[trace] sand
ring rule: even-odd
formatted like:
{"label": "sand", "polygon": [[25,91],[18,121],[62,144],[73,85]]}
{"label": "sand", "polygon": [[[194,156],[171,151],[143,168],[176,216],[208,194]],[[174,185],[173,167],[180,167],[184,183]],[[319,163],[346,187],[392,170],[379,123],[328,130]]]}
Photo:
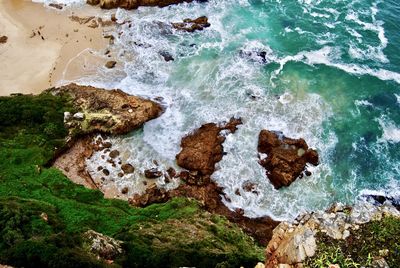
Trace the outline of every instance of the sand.
{"label": "sand", "polygon": [[81,17],[96,15],[106,17],[111,15],[89,6],[76,10],[64,7],[61,11],[55,8],[46,7],[42,4],[34,3],[28,0],[0,0],[0,36],[6,35],[8,39],[5,44],[0,44],[0,96],[8,95],[12,93],[36,94],[47,88],[59,85],[66,81],[72,81],[83,76],[88,72],[94,72],[98,66],[103,66],[108,59],[103,55],[109,41],[103,37],[103,33],[110,30],[113,26],[104,27],[100,26],[95,28],[89,27],[97,17],[86,24],[71,20],[70,16],[75,15]]}

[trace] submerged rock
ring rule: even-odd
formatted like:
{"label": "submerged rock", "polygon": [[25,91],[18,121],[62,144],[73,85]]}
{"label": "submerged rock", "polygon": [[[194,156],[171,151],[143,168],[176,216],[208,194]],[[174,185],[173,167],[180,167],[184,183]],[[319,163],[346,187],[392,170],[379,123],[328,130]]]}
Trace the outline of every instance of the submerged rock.
{"label": "submerged rock", "polygon": [[175,29],[183,31],[192,32],[193,32],[197,30],[202,30],[205,28],[210,27],[210,23],[208,23],[208,18],[205,16],[203,16],[198,18],[191,20],[193,19],[184,19],[182,23],[172,23],[172,25]]}
{"label": "submerged rock", "polygon": [[285,137],[281,132],[277,132],[265,130],[262,130],[259,135],[258,148],[259,153],[267,154],[266,158],[260,160],[259,163],[266,169],[266,173],[269,179],[276,189],[278,189],[284,186],[288,186],[300,176],[305,169],[307,163],[311,163],[313,165],[318,165],[319,161],[318,153],[314,150],[309,148],[304,139],[293,139]]}

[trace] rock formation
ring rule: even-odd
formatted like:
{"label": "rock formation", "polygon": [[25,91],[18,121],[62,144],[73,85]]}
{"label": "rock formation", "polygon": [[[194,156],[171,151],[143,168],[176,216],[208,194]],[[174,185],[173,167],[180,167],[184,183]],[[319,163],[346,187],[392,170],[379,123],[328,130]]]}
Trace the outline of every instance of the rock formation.
{"label": "rock formation", "polygon": [[[177,4],[185,2],[191,2],[194,0],[87,0],[87,3],[91,5],[100,5],[101,8],[106,9],[120,8],[129,9],[135,9],[141,6],[153,6],[164,7],[170,5]],[[199,2],[205,2],[204,0],[200,0]]]}
{"label": "rock formation", "polygon": [[193,19],[184,19],[182,23],[172,23],[172,25],[175,29],[188,32],[193,32],[197,30],[202,30],[205,28],[210,27],[210,23],[208,23],[208,18],[205,16],[203,16],[198,18],[191,20]]}
{"label": "rock formation", "polygon": [[[318,165],[319,161],[318,153],[314,150],[309,148],[304,139],[293,139],[285,137],[281,132],[277,132],[265,130],[262,130],[259,135],[258,148],[259,153],[267,154],[266,158],[260,160],[259,163],[266,169],[266,173],[269,179],[276,189],[278,189],[284,186],[289,186],[297,177],[301,176],[303,171],[305,171],[306,164],[310,163],[313,165]],[[310,174],[307,170],[306,175]]]}
{"label": "rock formation", "polygon": [[[215,164],[221,160],[224,154],[222,144],[226,138],[222,135],[222,131],[233,133],[237,130],[237,126],[242,123],[241,119],[236,119],[232,118],[229,122],[218,125],[214,123],[205,124],[191,134],[183,138],[181,143],[182,151],[176,156],[178,164],[188,170],[178,173],[172,169],[168,169],[167,173],[169,177],[180,178],[182,182],[178,188],[169,191],[159,188],[155,185],[148,188],[145,193],[141,195],[137,194],[128,200],[133,205],[143,207],[155,203],[162,203],[174,197],[185,197],[197,199],[207,211],[225,216],[232,222],[236,223],[247,233],[252,236],[261,244],[266,245],[272,235],[272,230],[279,223],[268,217],[264,217],[251,219],[244,216],[242,210],[232,211],[226,207],[222,200],[221,196],[225,196],[223,189],[210,179],[210,175],[215,171]],[[229,197],[224,198],[229,202]]]}
{"label": "rock formation", "polygon": [[99,258],[106,260],[113,260],[119,255],[123,252],[122,247],[122,241],[119,241],[110,237],[94,231],[92,230],[87,230],[83,235],[83,237],[88,246],[88,251],[93,254],[94,254]]}
{"label": "rock formation", "polygon": [[181,142],[182,151],[176,156],[177,164],[187,170],[199,172],[200,175],[211,175],[215,169],[215,164],[221,160],[223,155],[223,149],[222,144],[225,140],[225,136],[221,135],[221,131],[226,130],[233,134],[236,130],[238,125],[242,123],[241,119],[236,119],[232,118],[229,122],[220,126],[214,123],[203,124],[199,129],[183,138]]}
{"label": "rock formation", "polygon": [[362,228],[362,225],[372,221],[378,221],[387,216],[391,216],[396,218],[400,218],[400,213],[391,203],[379,204],[373,204],[360,199],[352,208],[344,206],[340,204],[336,204],[325,212],[319,212],[307,213],[298,217],[294,222],[282,222],[274,229],[272,238],[269,242],[266,251],[266,268],[281,267],[305,267],[301,265],[306,259],[315,255],[317,250],[318,240],[317,233],[322,233],[335,240],[342,240],[349,239],[352,231]]}
{"label": "rock formation", "polygon": [[129,95],[120,90],[107,90],[86,86],[81,86],[72,84],[58,88],[48,89],[52,94],[68,96],[73,99],[73,103],[76,113],[65,112],[65,122],[70,131],[79,132],[85,134],[98,132],[112,134],[125,134],[141,126],[147,121],[156,118],[163,110],[157,103],[137,97]]}

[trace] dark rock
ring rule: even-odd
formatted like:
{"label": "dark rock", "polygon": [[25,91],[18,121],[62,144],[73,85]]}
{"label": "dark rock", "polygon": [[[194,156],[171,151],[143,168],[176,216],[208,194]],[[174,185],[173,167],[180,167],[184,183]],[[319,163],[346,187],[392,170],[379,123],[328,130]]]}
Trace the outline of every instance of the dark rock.
{"label": "dark rock", "polygon": [[174,59],[172,55],[168,52],[164,51],[161,51],[159,54],[163,57],[166,62],[173,61],[174,61]]}
{"label": "dark rock", "polygon": [[104,148],[111,148],[112,146],[111,142],[105,142],[102,144]]}
{"label": "dark rock", "polygon": [[123,177],[124,175],[124,173],[120,172],[118,173],[118,177]]}
{"label": "dark rock", "polygon": [[306,170],[305,173],[306,176],[311,176],[312,174],[310,171]]}
{"label": "dark rock", "polygon": [[167,169],[167,173],[168,175],[171,179],[175,177],[176,175],[176,170],[174,168],[170,167]]}
{"label": "dark rock", "polygon": [[123,164],[121,167],[121,168],[125,174],[129,174],[133,173],[135,169],[131,164],[127,163],[128,164]]}
{"label": "dark rock", "polygon": [[156,168],[150,168],[152,169],[148,169],[144,171],[145,177],[150,179],[154,179],[162,176],[164,174]]}
{"label": "dark rock", "polygon": [[208,18],[205,16],[203,16],[198,18],[191,20],[193,19],[184,19],[182,23],[172,23],[173,28],[177,29],[178,30],[189,32],[193,32],[197,30],[202,30],[205,28],[210,27],[210,23],[208,23]]}
{"label": "dark rock", "polygon": [[127,194],[129,190],[128,187],[124,187],[121,191],[122,194]]}
{"label": "dark rock", "polygon": [[108,176],[110,173],[108,169],[103,169],[102,171],[104,175]]}
{"label": "dark rock", "polygon": [[103,167],[102,166],[98,166],[97,169],[97,171],[99,171],[103,170]]}
{"label": "dark rock", "polygon": [[289,186],[296,178],[300,176],[305,169],[307,162],[317,166],[319,161],[318,154],[315,150],[309,149],[304,139],[293,139],[285,137],[281,132],[277,132],[265,130],[262,130],[259,135],[258,150],[260,153],[264,153],[268,155],[266,159],[262,159],[258,162],[266,169],[266,173],[269,179],[276,189],[278,189],[284,186]]}
{"label": "dark rock", "polygon": [[117,62],[115,61],[108,61],[105,65],[105,67],[110,68],[108,69],[114,68]]}
{"label": "dark rock", "polygon": [[60,10],[63,9],[63,5],[54,3],[50,3],[49,6]]}
{"label": "dark rock", "polygon": [[7,42],[8,38],[7,36],[0,36],[0,44],[3,44]]}

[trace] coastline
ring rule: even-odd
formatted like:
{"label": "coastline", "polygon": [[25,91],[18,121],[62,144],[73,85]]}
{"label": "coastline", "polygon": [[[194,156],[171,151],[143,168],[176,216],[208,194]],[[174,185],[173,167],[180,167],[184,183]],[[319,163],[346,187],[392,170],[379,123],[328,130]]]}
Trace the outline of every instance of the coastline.
{"label": "coastline", "polygon": [[[0,1],[0,33],[8,37],[7,43],[0,45],[0,60],[4,69],[0,74],[0,97],[14,93],[33,94],[40,93],[43,89],[55,86],[61,80],[71,80],[88,72],[84,66],[77,64],[71,64],[72,60],[84,56],[82,52],[98,51],[107,47],[107,40],[102,37],[103,27],[91,28],[86,24],[81,24],[70,19],[70,15],[90,14],[99,11],[89,7],[78,10],[60,10],[53,8],[47,8],[40,4],[29,1],[16,0],[14,1]],[[105,63],[98,59],[90,61],[92,69]]]}

